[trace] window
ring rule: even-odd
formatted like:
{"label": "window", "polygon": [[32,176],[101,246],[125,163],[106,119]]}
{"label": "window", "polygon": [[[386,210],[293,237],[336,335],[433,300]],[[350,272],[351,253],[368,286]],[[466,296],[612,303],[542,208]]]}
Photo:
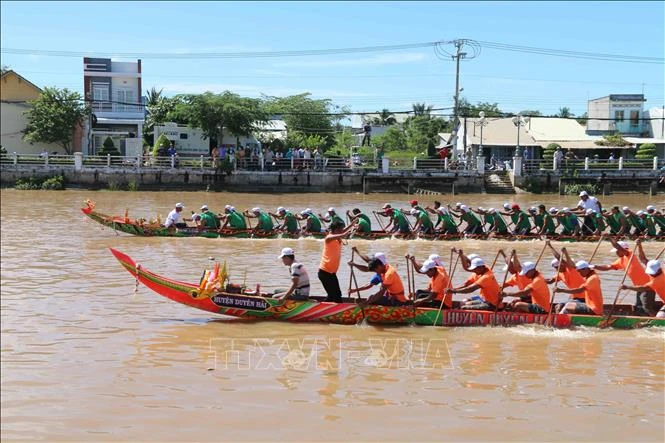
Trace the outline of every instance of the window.
{"label": "window", "polygon": [[109,102],[109,89],[108,84],[104,83],[96,83],[92,82],[93,100],[93,109],[100,111],[104,110],[104,102]]}
{"label": "window", "polygon": [[188,134],[186,133],[180,133],[179,136],[180,139],[183,140],[187,140],[188,138]]}
{"label": "window", "polygon": [[118,89],[116,92],[116,100],[117,102],[115,108],[118,111],[133,111],[135,107],[131,104],[134,103],[134,95],[132,90],[128,89]]}
{"label": "window", "polygon": [[630,114],[630,126],[633,127],[638,127],[639,125],[639,111],[631,111]]}
{"label": "window", "polygon": [[624,120],[624,111],[622,110],[620,111],[615,111],[615,122],[623,122]]}

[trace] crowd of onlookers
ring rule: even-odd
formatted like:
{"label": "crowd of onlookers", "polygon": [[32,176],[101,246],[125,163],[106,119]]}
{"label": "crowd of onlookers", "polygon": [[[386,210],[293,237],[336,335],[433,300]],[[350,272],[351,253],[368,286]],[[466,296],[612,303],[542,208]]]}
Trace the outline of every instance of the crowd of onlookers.
{"label": "crowd of onlookers", "polygon": [[223,146],[213,148],[211,152],[211,158],[213,163],[213,167],[217,167],[223,162],[229,162],[239,169],[260,169],[267,170],[291,168],[298,169],[322,169],[325,165],[322,148],[311,149],[302,147],[297,149],[291,148],[284,150],[276,149],[254,145],[240,146],[237,148],[233,145],[221,145]]}

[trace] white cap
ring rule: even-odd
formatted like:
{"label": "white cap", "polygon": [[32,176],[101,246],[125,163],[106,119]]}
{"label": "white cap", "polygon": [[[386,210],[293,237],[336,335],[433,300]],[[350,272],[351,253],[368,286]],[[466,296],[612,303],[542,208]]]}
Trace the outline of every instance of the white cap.
{"label": "white cap", "polygon": [[461,205],[460,208],[460,210],[467,212],[468,211],[468,207],[465,205]]}
{"label": "white cap", "polygon": [[261,211],[262,210],[258,207],[256,207],[252,209],[252,212],[255,213],[260,213]]}
{"label": "white cap", "polygon": [[630,207],[625,206],[622,208],[623,213],[624,212],[631,210],[628,208]]}
{"label": "white cap", "polygon": [[494,208],[489,208],[488,212],[492,214],[495,213],[496,213],[496,209]]}
{"label": "white cap", "polygon": [[653,205],[649,205],[645,208],[647,211],[648,212],[652,212],[656,210],[656,209]]}
{"label": "white cap", "polygon": [[651,260],[647,263],[645,271],[647,274],[652,276],[656,274],[661,268],[661,264],[659,260]]}
{"label": "white cap", "polygon": [[553,207],[552,206],[549,210],[549,212],[553,214],[558,212],[557,208]]}
{"label": "white cap", "polygon": [[444,214],[448,214],[448,209],[446,207],[442,206],[441,206],[437,209],[440,213]]}
{"label": "white cap", "polygon": [[477,257],[472,260],[471,261],[469,268],[469,270],[472,270],[485,265],[483,258]]}
{"label": "white cap", "polygon": [[428,260],[430,260],[434,262],[437,266],[443,266],[443,262],[441,258],[438,254],[431,254],[428,258]]}
{"label": "white cap", "polygon": [[378,252],[373,254],[372,253],[372,258],[381,261],[382,264],[387,265],[387,259],[384,253],[380,252]]}
{"label": "white cap", "polygon": [[313,214],[313,210],[310,208],[306,208],[303,212],[307,214]]}
{"label": "white cap", "polygon": [[484,208],[481,206],[480,206],[476,209],[479,211],[484,211]]}
{"label": "white cap", "polygon": [[504,203],[503,206],[504,209],[509,210],[510,208],[511,207],[509,203]]}
{"label": "white cap", "polygon": [[577,270],[588,269],[593,269],[593,265],[591,265],[585,260],[581,260],[577,262],[576,262],[575,266]]}
{"label": "white cap", "polygon": [[437,265],[434,261],[430,260],[426,260],[423,264],[420,270],[420,272],[426,272],[430,270],[434,269],[438,266]]}
{"label": "white cap", "polygon": [[522,268],[518,275],[520,275],[524,276],[525,275],[530,271],[535,269],[535,263],[529,261],[522,264]]}
{"label": "white cap", "polygon": [[232,212],[235,212],[236,210],[237,209],[233,206],[230,206],[229,210]]}
{"label": "white cap", "polygon": [[645,214],[645,212],[641,210],[638,210],[636,213],[637,216],[640,216]]}
{"label": "white cap", "polygon": [[474,258],[479,258],[481,257],[477,254],[471,254],[466,257],[470,260],[476,259]]}
{"label": "white cap", "polygon": [[291,248],[285,247],[287,248],[283,248],[281,252],[281,255],[278,256],[278,259],[280,259],[284,257],[285,256],[294,256],[295,254],[294,250]]}
{"label": "white cap", "polygon": [[206,205],[204,205],[199,209],[204,210],[208,210],[208,206]]}
{"label": "white cap", "polygon": [[559,265],[559,260],[555,258],[551,262],[551,266],[556,269],[558,269]]}
{"label": "white cap", "polygon": [[414,208],[413,207],[410,211],[411,216],[412,215],[416,215],[419,214],[420,211],[418,209]]}
{"label": "white cap", "polygon": [[585,213],[587,214],[585,215],[590,215],[595,213],[597,212],[593,209],[591,208],[587,208],[589,209],[586,209]]}
{"label": "white cap", "polygon": [[583,192],[580,192],[579,196],[581,197],[586,196],[588,196],[588,193],[585,191],[581,191]]}
{"label": "white cap", "polygon": [[233,207],[229,205],[225,205],[225,210],[232,210],[233,208]]}
{"label": "white cap", "polygon": [[462,203],[461,202],[457,202],[455,206],[458,208],[462,206]]}
{"label": "white cap", "polygon": [[280,206],[280,207],[277,208],[277,212],[279,213],[280,212],[285,212],[286,210],[285,208]]}
{"label": "white cap", "polygon": [[184,208],[184,205],[181,203],[176,203],[175,208]]}
{"label": "white cap", "polygon": [[333,213],[335,212],[335,208],[333,207],[329,207],[328,210],[328,212],[333,212]]}
{"label": "white cap", "polygon": [[391,208],[391,205],[387,203],[385,203],[382,207],[382,209],[386,209]]}
{"label": "white cap", "polygon": [[570,212],[570,209],[567,207],[565,207],[561,209],[563,210],[561,211],[566,212]]}
{"label": "white cap", "polygon": [[[629,246],[627,242],[623,241],[618,241],[617,243],[622,249],[629,250]],[[612,248],[610,252],[617,252],[617,250],[616,248]]]}
{"label": "white cap", "polygon": [[537,208],[532,206],[532,207],[529,208],[529,211],[532,212],[536,212],[537,210]]}

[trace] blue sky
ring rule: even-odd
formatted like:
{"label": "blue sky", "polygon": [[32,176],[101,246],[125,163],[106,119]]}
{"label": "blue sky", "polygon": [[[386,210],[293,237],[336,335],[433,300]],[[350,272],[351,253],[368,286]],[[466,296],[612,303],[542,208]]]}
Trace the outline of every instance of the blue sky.
{"label": "blue sky", "polygon": [[[3,48],[39,49],[99,52],[219,52],[318,49],[413,43],[462,38],[535,47],[615,54],[663,57],[665,51],[664,2],[368,2],[256,2],[114,2],[1,2],[1,43]],[[310,92],[317,97],[327,97],[358,112],[387,108],[394,111],[409,110],[412,102],[426,102],[440,108],[453,105],[455,63],[438,59],[431,48],[404,51],[288,58],[168,60],[143,58],[143,88],[162,87],[167,95],[211,91],[220,92],[226,89],[248,96],[281,95]],[[496,101],[503,110],[514,112],[533,108],[550,114],[567,105],[576,115],[585,112],[587,100],[613,93],[641,93],[644,87],[648,107],[664,105],[664,65],[608,62],[483,49],[478,58],[461,63],[461,94],[471,101]],[[57,86],[82,91],[82,58],[2,54],[2,62],[39,86]]]}

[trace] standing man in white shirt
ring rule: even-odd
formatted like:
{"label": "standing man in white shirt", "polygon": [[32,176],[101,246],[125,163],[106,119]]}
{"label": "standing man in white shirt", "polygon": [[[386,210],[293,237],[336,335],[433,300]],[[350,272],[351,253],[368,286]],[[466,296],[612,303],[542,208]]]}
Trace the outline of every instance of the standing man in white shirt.
{"label": "standing man in white shirt", "polygon": [[587,212],[590,208],[597,214],[601,213],[602,206],[597,198],[593,196],[589,196],[586,191],[582,191],[579,195],[581,199],[573,212],[584,217],[584,222],[582,228],[583,232],[587,234],[595,232],[596,228],[593,222],[593,217]]}
{"label": "standing man in white shirt", "polygon": [[308,300],[310,291],[310,283],[307,271],[301,263],[296,262],[295,257],[295,253],[293,249],[289,247],[282,249],[280,256],[278,258],[282,260],[283,264],[289,267],[292,285],[286,292],[279,293],[274,295],[273,298],[278,298],[282,300],[285,300],[289,299],[297,301],[303,301]]}
{"label": "standing man in white shirt", "polygon": [[184,218],[181,219],[181,214],[185,206],[181,203],[177,203],[172,211],[168,215],[165,222],[164,226],[169,229],[173,230],[177,228],[186,228],[187,226]]}

